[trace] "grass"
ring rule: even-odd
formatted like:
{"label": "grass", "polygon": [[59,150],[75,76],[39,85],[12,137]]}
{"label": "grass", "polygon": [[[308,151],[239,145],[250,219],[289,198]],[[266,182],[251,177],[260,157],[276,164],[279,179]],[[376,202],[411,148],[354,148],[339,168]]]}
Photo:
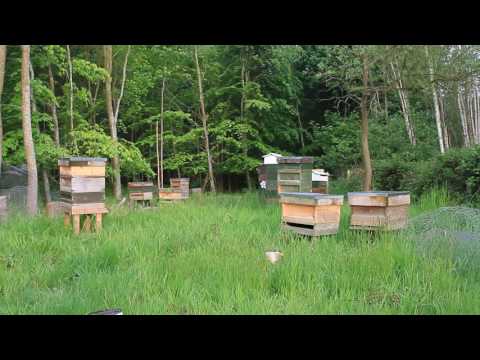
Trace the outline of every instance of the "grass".
{"label": "grass", "polygon": [[[63,227],[63,219],[17,217],[0,226],[0,314],[84,314],[106,308],[121,308],[125,314],[429,314],[480,313],[480,285],[473,274],[459,275],[448,258],[421,257],[400,233],[384,233],[372,234],[348,230],[348,206],[343,207],[340,234],[312,241],[279,230],[280,211],[277,204],[266,204],[256,193],[199,197],[180,204],[166,204],[155,210],[129,211],[123,208],[113,212],[104,219],[104,230],[100,235],[84,234],[77,237]],[[448,204],[449,200],[445,191],[437,190],[422,197],[411,209],[411,216]],[[279,248],[285,255],[280,263],[273,265],[266,261],[264,251]]]}

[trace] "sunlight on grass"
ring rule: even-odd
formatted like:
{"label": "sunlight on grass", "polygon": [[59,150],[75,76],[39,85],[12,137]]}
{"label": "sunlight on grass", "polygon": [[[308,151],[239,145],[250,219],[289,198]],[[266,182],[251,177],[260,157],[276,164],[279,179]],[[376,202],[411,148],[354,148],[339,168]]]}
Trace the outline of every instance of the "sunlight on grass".
{"label": "sunlight on grass", "polygon": [[[105,308],[121,308],[124,314],[412,314],[479,313],[480,301],[477,296],[480,286],[472,274],[458,275],[450,262],[440,257],[420,257],[400,232],[373,234],[348,230],[349,205],[342,207],[341,229],[336,236],[322,237],[314,241],[279,230],[280,210],[278,204],[266,202],[255,193],[232,195],[200,196],[179,204],[161,204],[158,209],[129,211],[125,208],[114,211],[104,218],[104,230],[100,235],[84,234],[77,237],[63,227],[62,219],[49,219],[42,217],[32,220],[16,216],[0,227],[0,314],[84,314]],[[450,200],[446,191],[438,189],[419,199],[411,208],[411,217],[449,204]],[[266,261],[264,252],[273,249],[280,249],[285,255],[275,266]]]}

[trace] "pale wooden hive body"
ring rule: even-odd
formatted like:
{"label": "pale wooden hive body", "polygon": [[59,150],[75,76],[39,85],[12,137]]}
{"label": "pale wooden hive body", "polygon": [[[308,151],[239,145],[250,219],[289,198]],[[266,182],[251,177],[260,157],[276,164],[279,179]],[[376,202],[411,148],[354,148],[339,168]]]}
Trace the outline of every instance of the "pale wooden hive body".
{"label": "pale wooden hive body", "polygon": [[370,192],[348,193],[348,201],[351,208],[350,225],[351,229],[375,230],[379,229],[390,230],[396,230],[404,228],[407,224],[408,220],[408,211],[410,203],[410,194],[407,192],[398,192],[392,191],[390,192]]}
{"label": "pale wooden hive body", "polygon": [[341,207],[343,203],[343,196],[318,194],[314,193],[280,193],[280,200],[282,211],[282,228],[291,230],[300,234],[312,236],[331,235],[337,233],[339,228]]}

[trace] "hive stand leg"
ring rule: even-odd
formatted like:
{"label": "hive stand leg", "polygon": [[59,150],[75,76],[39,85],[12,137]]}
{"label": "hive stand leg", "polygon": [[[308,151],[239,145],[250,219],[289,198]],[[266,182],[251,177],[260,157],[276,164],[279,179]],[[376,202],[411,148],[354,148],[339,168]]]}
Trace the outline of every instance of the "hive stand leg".
{"label": "hive stand leg", "polygon": [[102,229],[102,213],[97,213],[96,216],[96,225],[95,229],[97,233],[101,231]]}
{"label": "hive stand leg", "polygon": [[80,233],[80,215],[76,214],[77,215],[73,215],[73,218],[74,232],[77,235],[81,234]]}
{"label": "hive stand leg", "polygon": [[65,228],[70,227],[71,221],[71,217],[69,213],[64,213],[64,226],[67,227]]}
{"label": "hive stand leg", "polygon": [[91,215],[87,214],[89,215],[85,215],[85,221],[84,219],[83,229],[87,232],[91,232],[91,226],[92,222]]}

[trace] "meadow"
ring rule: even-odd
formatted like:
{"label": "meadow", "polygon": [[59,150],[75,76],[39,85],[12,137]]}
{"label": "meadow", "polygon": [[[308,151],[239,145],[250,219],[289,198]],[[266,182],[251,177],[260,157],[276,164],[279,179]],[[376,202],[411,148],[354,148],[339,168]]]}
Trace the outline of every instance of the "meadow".
{"label": "meadow", "polygon": [[[42,216],[33,219],[12,215],[7,223],[0,224],[0,314],[85,314],[107,308],[120,308],[125,315],[138,314],[468,314],[480,312],[480,286],[475,271],[459,273],[450,258],[421,256],[402,232],[373,234],[348,230],[348,205],[343,205],[341,227],[337,236],[322,237],[313,240],[280,231],[280,205],[266,202],[258,193],[198,195],[183,203],[163,204],[152,210],[120,208],[105,216],[103,231],[99,234],[83,234],[76,236],[63,226],[63,218],[52,219]],[[453,203],[446,192],[437,190],[426,194],[411,205],[410,217]],[[273,249],[280,249],[285,257],[275,265],[266,261],[264,252]]]}

